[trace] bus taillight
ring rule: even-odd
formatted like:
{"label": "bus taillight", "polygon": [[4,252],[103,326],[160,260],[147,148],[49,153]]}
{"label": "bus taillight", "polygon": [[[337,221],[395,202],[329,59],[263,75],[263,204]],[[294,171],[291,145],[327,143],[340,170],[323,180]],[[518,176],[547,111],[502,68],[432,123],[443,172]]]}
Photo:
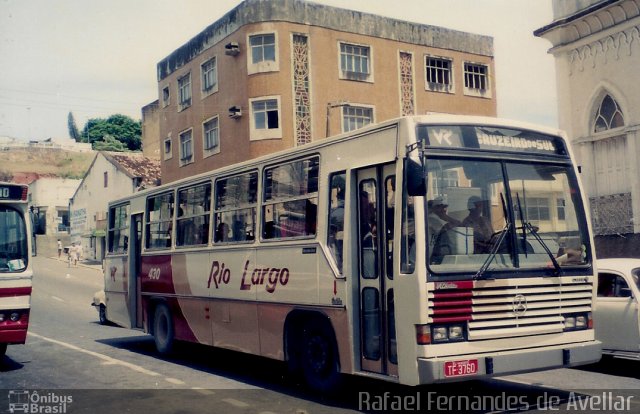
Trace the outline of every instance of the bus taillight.
{"label": "bus taillight", "polygon": [[422,345],[426,345],[431,344],[431,331],[429,325],[416,325],[416,336],[417,344]]}

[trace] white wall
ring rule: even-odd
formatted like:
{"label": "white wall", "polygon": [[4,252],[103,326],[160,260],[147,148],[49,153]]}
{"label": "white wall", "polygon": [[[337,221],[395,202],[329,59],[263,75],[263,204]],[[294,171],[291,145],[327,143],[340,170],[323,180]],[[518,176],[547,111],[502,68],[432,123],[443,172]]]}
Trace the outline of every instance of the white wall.
{"label": "white wall", "polygon": [[53,178],[40,178],[29,185],[29,189],[31,196],[31,206],[40,207],[42,212],[44,206],[46,209],[47,234],[54,234],[58,232],[57,219],[59,210],[64,211],[68,210],[69,200],[73,195],[77,188],[81,180],[75,179]]}
{"label": "white wall", "polygon": [[[108,201],[132,194],[134,190],[132,179],[120,171],[101,154],[97,154],[95,161],[80,185],[71,205],[71,231],[72,241],[82,241],[84,256],[91,259],[101,259],[100,246],[91,246],[90,236],[96,228],[96,218],[106,218]],[[108,173],[107,186],[104,185],[104,172]],[[99,242],[99,237],[94,240]]]}

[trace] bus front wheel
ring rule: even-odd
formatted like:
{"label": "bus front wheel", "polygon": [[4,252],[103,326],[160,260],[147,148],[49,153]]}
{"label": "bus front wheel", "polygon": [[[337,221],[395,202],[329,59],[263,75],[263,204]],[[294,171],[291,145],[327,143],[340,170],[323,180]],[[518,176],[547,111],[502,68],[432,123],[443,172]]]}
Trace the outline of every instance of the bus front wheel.
{"label": "bus front wheel", "polygon": [[155,307],[153,326],[154,327],[153,334],[157,351],[161,354],[165,355],[172,352],[174,340],[174,327],[171,313],[166,304],[160,304]]}
{"label": "bus front wheel", "polygon": [[326,392],[334,390],[338,387],[341,377],[337,347],[333,330],[323,323],[319,324],[307,324],[304,330],[302,341],[302,347],[300,353],[300,364],[305,381],[309,387],[317,391]]}

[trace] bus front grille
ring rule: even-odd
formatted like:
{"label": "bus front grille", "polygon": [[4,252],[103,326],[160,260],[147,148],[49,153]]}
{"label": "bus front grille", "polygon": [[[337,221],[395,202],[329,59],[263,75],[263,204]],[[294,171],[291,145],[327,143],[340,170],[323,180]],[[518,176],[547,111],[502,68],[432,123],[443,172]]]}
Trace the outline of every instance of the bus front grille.
{"label": "bus front grille", "polygon": [[565,316],[571,314],[584,314],[592,311],[592,281],[584,277],[578,278],[564,277],[560,278],[516,279],[438,283],[431,284],[428,303],[429,315],[429,323],[434,325],[467,322],[468,329],[467,336],[470,341],[479,340],[532,335],[562,332],[565,327]]}

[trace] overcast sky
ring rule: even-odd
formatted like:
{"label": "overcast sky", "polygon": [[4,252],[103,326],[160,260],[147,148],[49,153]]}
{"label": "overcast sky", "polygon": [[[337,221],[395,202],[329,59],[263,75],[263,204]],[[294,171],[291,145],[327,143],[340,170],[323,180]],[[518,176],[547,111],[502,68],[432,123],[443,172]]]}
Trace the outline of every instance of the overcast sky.
{"label": "overcast sky", "polygon": [[[122,113],[137,119],[141,119],[141,107],[157,99],[156,64],[165,57],[238,4],[239,0],[0,0],[0,136],[39,140],[51,137],[68,137],[67,116],[70,111],[74,114],[78,127],[82,128],[88,119]],[[533,36],[532,32],[552,21],[551,0],[315,0],[319,3],[362,11],[419,23],[446,27],[494,37],[498,116],[516,119],[557,127],[557,112],[554,65],[552,56],[546,53],[551,44]]]}

